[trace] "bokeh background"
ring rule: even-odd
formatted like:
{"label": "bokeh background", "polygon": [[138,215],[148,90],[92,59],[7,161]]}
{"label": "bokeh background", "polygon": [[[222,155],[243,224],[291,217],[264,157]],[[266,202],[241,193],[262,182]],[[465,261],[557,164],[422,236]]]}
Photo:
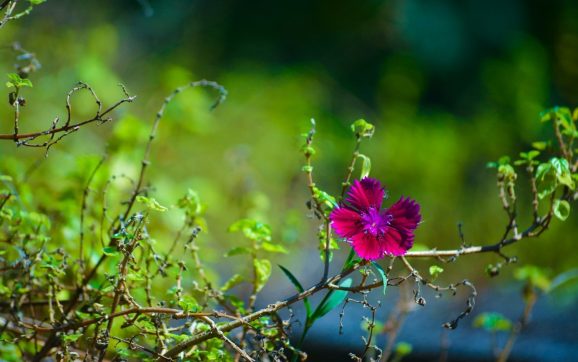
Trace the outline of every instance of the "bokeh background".
{"label": "bokeh background", "polygon": [[[480,1],[370,0],[356,1],[300,0],[276,2],[264,1],[148,0],[50,0],[25,18],[9,23],[0,32],[0,69],[11,73],[15,59],[9,45],[15,40],[38,57],[43,67],[31,76],[35,88],[24,91],[28,104],[22,114],[22,130],[45,129],[55,116],[65,114],[65,94],[79,80],[92,85],[106,105],[122,96],[117,84],[122,82],[138,100],[116,111],[114,123],[89,127],[64,140],[45,158],[42,150],[18,148],[7,142],[0,144],[0,171],[26,180],[36,199],[28,201],[50,213],[64,240],[74,240],[79,195],[90,170],[105,151],[110,154],[105,173],[135,177],[154,115],[169,92],[188,81],[206,78],[226,86],[229,99],[214,111],[209,109],[217,94],[199,89],[181,94],[169,107],[153,147],[152,166],[147,178],[159,203],[173,206],[189,187],[197,191],[206,206],[208,232],[202,238],[204,258],[213,267],[213,278],[222,280],[243,267],[222,258],[224,251],[242,242],[226,228],[240,217],[254,217],[271,224],[276,239],[292,252],[274,259],[305,280],[318,278],[320,267],[315,239],[316,226],[305,206],[307,198],[300,148],[312,117],[317,121],[315,172],[317,185],[331,193],[338,193],[355,142],[348,125],[359,117],[376,124],[376,135],[360,149],[372,159],[371,175],[387,184],[392,201],[405,194],[421,202],[424,222],[417,231],[417,243],[430,247],[451,248],[459,245],[457,224],[462,222],[466,241],[475,244],[493,243],[502,235],[506,222],[497,197],[494,172],[485,168],[486,162],[531,149],[531,142],[549,139],[552,131],[538,120],[540,111],[555,105],[577,106],[578,90],[578,3],[574,1]],[[577,266],[577,214],[573,212],[565,223],[554,221],[550,230],[537,240],[525,241],[505,250],[522,262],[539,266],[552,276]],[[444,282],[471,278],[490,302],[478,305],[479,311],[499,310],[501,298],[516,306],[502,313],[515,320],[523,308],[517,293],[521,285],[512,279],[513,267],[504,268],[500,279],[490,279],[482,273],[487,264],[500,260],[494,255],[475,256],[445,267]],[[577,307],[572,291],[542,298],[547,322]],[[168,241],[182,222],[175,210],[157,216],[154,234],[160,245]],[[560,350],[576,342],[576,318],[562,322],[565,335],[557,336],[559,324],[554,322],[544,344],[563,340]],[[276,270],[274,276],[279,282],[268,288],[263,305],[292,291]],[[74,115],[79,119],[90,115],[94,108],[88,96],[75,99]],[[457,354],[490,352],[488,341],[461,344]],[[7,104],[0,109],[1,133],[11,133],[11,112]],[[409,328],[419,328],[420,320],[440,325],[445,315],[435,314],[414,320]],[[402,336],[418,350],[420,337],[406,331]],[[435,340],[422,350],[439,348],[439,331],[435,330]],[[335,332],[336,321],[328,320],[326,330]],[[354,347],[363,345],[359,337],[352,337]]]}

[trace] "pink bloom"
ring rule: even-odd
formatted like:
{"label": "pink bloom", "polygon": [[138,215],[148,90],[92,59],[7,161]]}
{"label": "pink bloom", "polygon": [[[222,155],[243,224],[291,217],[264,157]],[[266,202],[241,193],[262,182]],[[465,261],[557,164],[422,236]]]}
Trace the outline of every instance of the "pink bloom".
{"label": "pink bloom", "polygon": [[384,189],[378,180],[366,177],[361,180],[355,180],[348,193],[345,202],[333,210],[330,216],[331,224],[337,235],[346,239],[361,258],[369,260],[375,260],[387,255],[402,256],[412,247],[414,239],[414,231],[421,219],[419,204],[408,198],[402,198],[389,208],[381,210],[382,201],[384,197]]}

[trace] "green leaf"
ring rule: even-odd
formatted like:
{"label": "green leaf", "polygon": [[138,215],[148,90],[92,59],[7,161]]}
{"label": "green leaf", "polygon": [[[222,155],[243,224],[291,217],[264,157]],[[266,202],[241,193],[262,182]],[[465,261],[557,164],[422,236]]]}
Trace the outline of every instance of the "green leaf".
{"label": "green leaf", "polygon": [[559,219],[563,221],[564,221],[568,218],[570,211],[570,206],[569,202],[565,200],[562,200],[556,199],[553,206],[554,215]]}
{"label": "green leaf", "polygon": [[279,267],[288,278],[291,282],[296,288],[299,293],[302,293],[304,290],[303,286],[301,284],[295,276],[287,269],[281,265],[278,265]]}
{"label": "green leaf", "polygon": [[308,157],[311,156],[315,155],[316,151],[314,147],[306,144],[302,147],[302,151],[304,154],[304,155]]}
{"label": "green leaf", "polygon": [[11,176],[7,175],[0,175],[0,181],[5,182],[12,182],[13,180],[13,178]]}
{"label": "green leaf", "polygon": [[270,243],[271,242],[263,242],[261,246],[264,251],[275,253],[280,253],[287,254],[288,252],[282,245]]}
{"label": "green leaf", "polygon": [[320,202],[325,204],[329,209],[332,209],[338,205],[336,199],[332,196],[324,191],[323,191],[316,187],[315,186],[313,190],[314,194],[314,197],[320,201]]}
{"label": "green leaf", "polygon": [[556,171],[550,162],[548,163],[543,163],[539,165],[536,170],[536,176],[538,195],[540,199],[542,199],[547,196],[551,194],[555,191],[558,184],[558,180],[556,175]]}
{"label": "green leaf", "polygon": [[[311,316],[311,324],[316,320],[322,317],[341,304],[346,298],[348,294],[348,291],[342,290],[331,290],[324,299],[318,306]],[[339,286],[346,287],[350,287],[352,283],[352,279],[347,277]]]}
{"label": "green leaf", "polygon": [[185,296],[176,304],[186,313],[194,313],[199,311],[203,309],[202,308],[198,303],[195,298],[194,298],[190,296]]}
{"label": "green leaf", "polygon": [[265,285],[269,279],[271,274],[271,264],[269,260],[265,259],[254,259],[255,277],[256,277],[255,284],[256,282],[255,289],[258,293]]}
{"label": "green leaf", "polygon": [[532,150],[528,152],[527,153],[523,152],[520,153],[521,158],[526,160],[530,161],[539,156],[540,152],[541,151],[536,150]]}
{"label": "green leaf", "polygon": [[385,272],[381,266],[376,262],[371,262],[372,266],[376,269],[381,278],[383,282],[383,292],[384,296],[387,288],[387,280],[388,282],[387,276]]}
{"label": "green leaf", "polygon": [[[298,280],[289,270],[284,267],[280,265],[278,265],[279,267],[295,287],[298,292],[300,293],[304,292],[304,288]],[[311,306],[309,301],[308,298],[304,298],[304,306],[305,304],[307,318],[311,318]]]}
{"label": "green leaf", "polygon": [[73,334],[67,334],[61,335],[61,340],[66,343],[76,342],[79,338],[83,336],[83,333],[75,333]]}
{"label": "green leaf", "polygon": [[11,73],[7,74],[9,80],[10,81],[6,82],[6,86],[10,88],[11,87],[17,88],[28,87],[33,87],[32,82],[28,79],[22,79],[18,74],[14,73]]}
{"label": "green leaf", "polygon": [[502,175],[506,180],[512,181],[516,179],[517,175],[514,168],[509,164],[503,164],[499,166],[498,167],[498,173]]}
{"label": "green leaf", "polygon": [[533,265],[526,265],[526,266],[516,269],[514,273],[514,277],[519,280],[526,281],[530,283],[545,292],[549,290],[550,286],[550,281],[543,270]]}
{"label": "green leaf", "polygon": [[483,313],[477,316],[473,322],[473,326],[477,328],[481,328],[489,332],[508,331],[512,328],[512,323],[506,318],[502,315],[498,313],[490,312],[486,312],[488,313]]}
{"label": "green leaf", "polygon": [[103,248],[103,253],[108,256],[112,256],[115,257],[119,255],[120,254],[119,250],[115,247],[109,246]]}
{"label": "green leaf", "polygon": [[558,275],[554,278],[552,280],[550,284],[548,289],[548,293],[549,293],[557,289],[568,282],[569,281],[573,280],[578,279],[578,268],[574,268],[574,269],[569,270]]}
{"label": "green leaf", "polygon": [[225,292],[244,281],[244,277],[242,275],[238,274],[234,274],[221,288],[220,290],[223,292]]}
{"label": "green leaf", "polygon": [[370,158],[362,154],[359,154],[358,157],[362,159],[362,166],[360,175],[360,179],[362,179],[368,176],[370,176],[369,175],[371,168],[371,162]]}
{"label": "green leaf", "polygon": [[45,0],[28,0],[30,4],[35,5],[39,5],[47,1]]}
{"label": "green leaf", "polygon": [[402,357],[409,355],[412,351],[413,349],[412,345],[406,342],[398,342],[395,347],[395,352],[397,357],[398,355],[400,358],[396,358],[395,360],[401,360],[401,358]]}
{"label": "green leaf", "polygon": [[199,195],[193,189],[188,189],[187,194],[177,201],[177,206],[186,212],[187,217],[197,217],[201,215],[203,210]]}
{"label": "green leaf", "polygon": [[266,224],[257,221],[253,219],[241,219],[234,223],[229,227],[229,232],[234,232],[241,231],[247,239],[258,242],[271,241],[271,228]]}
{"label": "green leaf", "polygon": [[354,134],[358,137],[371,138],[373,135],[375,128],[373,124],[369,123],[363,119],[358,119],[351,125],[351,129]]}
{"label": "green leaf", "polygon": [[436,279],[444,270],[443,268],[437,265],[433,265],[429,267],[429,272],[433,279]]}
{"label": "green leaf", "polygon": [[150,198],[140,195],[136,197],[136,201],[139,203],[144,204],[148,209],[161,212],[165,212],[169,209],[159,204],[154,198]]}
{"label": "green leaf", "polygon": [[247,254],[251,254],[253,250],[251,248],[245,247],[234,247],[224,254],[224,257],[228,257],[233,256]]}
{"label": "green leaf", "polygon": [[537,142],[533,142],[531,146],[537,150],[543,151],[544,150],[548,147],[548,143],[546,142],[541,141]]}

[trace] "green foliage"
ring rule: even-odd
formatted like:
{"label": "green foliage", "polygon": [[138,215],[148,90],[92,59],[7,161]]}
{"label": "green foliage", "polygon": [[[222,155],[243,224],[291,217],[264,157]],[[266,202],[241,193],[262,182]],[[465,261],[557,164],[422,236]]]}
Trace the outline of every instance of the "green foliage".
{"label": "green foliage", "polygon": [[362,161],[362,166],[360,174],[360,179],[362,179],[365,177],[369,176],[371,169],[371,160],[369,157],[362,154],[357,155]]}
{"label": "green foliage", "polygon": [[555,216],[562,221],[565,221],[568,217],[570,213],[570,205],[568,201],[564,200],[555,200],[554,203],[553,207],[553,211]]}
{"label": "green foliage", "polygon": [[191,296],[184,296],[177,304],[183,311],[184,312],[190,312],[192,313],[201,311],[203,309],[196,300],[196,299]]}
{"label": "green foliage", "polygon": [[394,348],[396,355],[396,356],[403,357],[409,355],[413,350],[413,349],[412,345],[406,342],[397,342]]}
{"label": "green foliage", "polygon": [[363,119],[358,119],[351,125],[351,129],[357,138],[370,138],[374,135],[375,128],[373,124],[369,123]]}
{"label": "green foliage", "polygon": [[144,205],[150,210],[162,212],[164,212],[168,210],[168,208],[163,206],[159,203],[154,198],[150,198],[140,195],[136,197],[136,201]]}
{"label": "green foliage", "polygon": [[270,261],[266,259],[254,259],[253,263],[254,267],[255,277],[256,278],[255,283],[255,288],[256,292],[262,291],[260,290],[265,286],[271,275],[272,269]]}
{"label": "green foliage", "polygon": [[511,321],[504,317],[502,314],[493,312],[489,312],[480,314],[473,320],[473,326],[477,328],[481,328],[489,332],[494,332],[507,331],[511,330],[512,326]]}
{"label": "green foliage", "polygon": [[232,224],[229,228],[229,232],[236,232],[241,231],[246,238],[252,241],[260,243],[265,242],[271,241],[271,228],[265,224],[252,219],[242,219]]}
{"label": "green foliage", "polygon": [[14,73],[10,73],[7,75],[9,80],[5,83],[8,88],[14,87],[12,88],[19,89],[25,87],[33,87],[32,83],[29,79],[25,79],[21,78],[18,74]]}
{"label": "green foliage", "polygon": [[443,268],[437,265],[431,265],[429,268],[429,273],[432,277],[435,280],[444,270]]}
{"label": "green foliage", "polygon": [[541,199],[555,192],[559,185],[564,185],[571,189],[575,189],[575,183],[572,177],[571,170],[570,172],[568,161],[564,159],[553,157],[546,163],[539,164],[536,170],[536,176],[538,191],[538,195]]}
{"label": "green foliage", "polygon": [[326,213],[328,214],[333,208],[337,206],[337,202],[335,198],[336,197],[334,197],[328,193],[316,187],[315,186],[313,191],[314,195],[315,200],[316,199],[327,208]]}
{"label": "green foliage", "polygon": [[521,152],[520,155],[521,159],[514,162],[514,165],[519,166],[524,165],[528,165],[533,166],[539,164],[539,163],[535,158],[540,155],[540,152],[536,150],[532,150],[528,152]]}
{"label": "green foliage", "polygon": [[524,281],[530,283],[530,285],[534,286],[545,292],[549,291],[551,281],[547,276],[545,271],[537,266],[531,265],[526,265],[517,269],[516,268],[514,275],[516,279]]}
{"label": "green foliage", "polygon": [[569,108],[565,107],[555,107],[551,109],[541,113],[541,122],[547,122],[551,121],[555,122],[560,126],[562,126],[562,134],[573,137],[577,137],[578,135],[575,124],[576,118],[573,116],[576,115],[576,110],[572,114]]}

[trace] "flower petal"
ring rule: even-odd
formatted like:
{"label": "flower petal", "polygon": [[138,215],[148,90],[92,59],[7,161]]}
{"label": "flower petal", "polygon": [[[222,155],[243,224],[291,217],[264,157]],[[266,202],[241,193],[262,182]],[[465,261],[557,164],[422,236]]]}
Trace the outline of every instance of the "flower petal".
{"label": "flower petal", "polygon": [[386,214],[391,216],[392,220],[383,237],[384,250],[387,254],[399,256],[405,254],[405,252],[413,246],[414,236],[414,231],[421,220],[420,207],[414,200],[403,197],[387,210]]}
{"label": "flower petal", "polygon": [[354,235],[351,239],[351,243],[353,248],[357,255],[363,259],[370,260],[375,260],[383,257],[384,253],[383,244],[374,236],[370,234],[366,233],[361,233]]}
{"label": "flower petal", "polygon": [[395,256],[399,256],[403,255],[413,246],[413,242],[414,238],[413,231],[401,231],[395,228],[390,226],[387,231],[382,237],[380,241],[385,253],[389,255]]}
{"label": "flower petal", "polygon": [[354,235],[362,232],[363,228],[361,224],[361,217],[359,213],[346,207],[337,207],[333,209],[330,215],[331,225],[337,235],[343,238],[350,238]]}
{"label": "flower petal", "polygon": [[348,193],[347,201],[350,205],[359,210],[366,210],[371,207],[379,209],[381,206],[384,195],[384,189],[378,180],[366,177],[361,180],[355,180]]}

